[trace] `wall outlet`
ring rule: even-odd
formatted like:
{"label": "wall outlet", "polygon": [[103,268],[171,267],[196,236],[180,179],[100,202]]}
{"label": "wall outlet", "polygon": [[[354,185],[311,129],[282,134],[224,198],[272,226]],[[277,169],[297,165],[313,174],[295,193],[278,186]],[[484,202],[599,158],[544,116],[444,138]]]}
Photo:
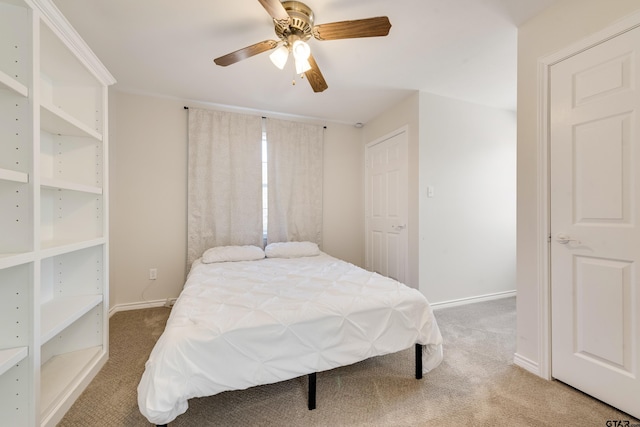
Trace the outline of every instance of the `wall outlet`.
{"label": "wall outlet", "polygon": [[156,280],[157,278],[157,268],[151,268],[149,271],[149,280]]}

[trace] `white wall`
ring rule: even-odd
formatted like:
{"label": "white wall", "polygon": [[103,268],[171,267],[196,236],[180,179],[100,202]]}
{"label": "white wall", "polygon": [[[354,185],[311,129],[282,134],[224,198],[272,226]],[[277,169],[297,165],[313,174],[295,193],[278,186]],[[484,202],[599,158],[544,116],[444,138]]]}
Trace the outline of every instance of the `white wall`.
{"label": "white wall", "polygon": [[[364,266],[364,212],[363,157],[365,144],[404,126],[408,128],[410,213],[408,220],[410,253],[409,285],[421,289],[433,303],[483,296],[513,289],[513,145],[513,113],[417,92],[361,128],[329,122],[325,134],[324,215],[323,249],[328,253],[360,266]],[[181,290],[186,273],[187,112],[183,109],[184,101],[143,95],[111,91],[111,307],[176,297]],[[435,186],[435,198],[426,200],[425,190],[427,185]],[[158,278],[154,282],[148,279],[149,268],[158,268]]]}
{"label": "white wall", "polygon": [[[425,93],[416,92],[364,126],[363,143],[368,143],[404,126],[408,127],[409,151],[409,278],[406,284],[420,289],[433,304],[443,303],[515,291],[515,113]],[[435,198],[426,198],[426,186],[434,186]]]}
{"label": "white wall", "polygon": [[[493,297],[515,290],[516,198],[516,117],[514,111],[508,111],[429,94],[421,93],[420,102],[420,289],[432,303],[453,302],[481,296]],[[433,187],[433,198],[427,198],[427,186]]]}
{"label": "white wall", "polygon": [[[186,264],[187,113],[179,101],[148,97],[112,91],[110,100],[111,142],[110,172],[111,180],[110,266],[111,306],[176,297],[184,283]],[[157,280],[148,280],[149,268],[158,268]]]}
{"label": "white wall", "polygon": [[[184,101],[178,100],[112,91],[110,108],[111,244],[110,250],[111,264],[111,307],[125,308],[127,304],[135,305],[144,301],[154,301],[177,297],[184,283],[186,272],[187,140],[187,113]],[[363,212],[362,157],[361,130],[348,125],[329,123],[325,132],[324,173],[324,220],[323,251],[358,265],[363,265],[364,241],[362,224]],[[149,268],[158,268],[158,279],[153,281],[148,279]]]}
{"label": "white wall", "polygon": [[640,9],[640,1],[636,0],[564,0],[521,26],[518,38],[518,111],[517,116],[518,130],[517,173],[518,177],[517,228],[517,358],[528,363],[531,370],[535,370],[541,360],[540,331],[538,327],[540,310],[538,265],[544,260],[539,259],[538,243],[541,239],[535,234],[539,220],[537,203],[539,195],[537,191],[538,173],[537,150],[537,63],[538,59],[560,50],[604,28],[608,25],[633,12]]}
{"label": "white wall", "polygon": [[323,247],[323,251],[364,268],[364,183],[363,179],[364,169],[363,155],[364,151],[363,147],[360,143],[362,131],[352,126],[333,124],[329,123],[325,132],[324,154]]}
{"label": "white wall", "polygon": [[[324,215],[323,251],[360,266],[364,265],[364,205],[363,164],[364,145],[406,125],[409,141],[410,213],[407,226],[414,231],[409,237],[410,257],[409,285],[421,289],[432,303],[475,297],[510,290],[513,280],[512,239],[509,234],[513,224],[513,208],[509,207],[513,172],[508,159],[514,155],[509,134],[513,130],[511,113],[417,92],[360,129],[341,124],[329,123],[325,132]],[[176,297],[182,288],[186,272],[187,113],[181,100],[111,91],[111,307]],[[434,185],[436,198],[426,199],[423,193],[427,185]],[[158,268],[158,280],[148,280],[149,268]],[[488,250],[485,246],[488,238],[492,243]]]}

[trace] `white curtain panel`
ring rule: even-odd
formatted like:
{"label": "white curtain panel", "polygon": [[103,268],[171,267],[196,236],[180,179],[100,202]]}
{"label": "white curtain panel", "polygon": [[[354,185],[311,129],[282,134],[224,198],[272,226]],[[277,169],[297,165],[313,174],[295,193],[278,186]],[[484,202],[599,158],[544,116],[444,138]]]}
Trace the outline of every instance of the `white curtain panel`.
{"label": "white curtain panel", "polygon": [[216,246],[239,245],[256,245],[262,247],[262,196],[261,159],[262,117],[232,113],[190,108],[188,113],[189,119],[188,142],[189,146],[188,169],[188,265],[201,256],[206,249]]}
{"label": "white curtain panel", "polygon": [[302,241],[311,241],[321,246],[322,230],[323,144],[324,131],[322,126],[272,119],[267,119],[266,125],[268,162],[268,213],[267,242]]}

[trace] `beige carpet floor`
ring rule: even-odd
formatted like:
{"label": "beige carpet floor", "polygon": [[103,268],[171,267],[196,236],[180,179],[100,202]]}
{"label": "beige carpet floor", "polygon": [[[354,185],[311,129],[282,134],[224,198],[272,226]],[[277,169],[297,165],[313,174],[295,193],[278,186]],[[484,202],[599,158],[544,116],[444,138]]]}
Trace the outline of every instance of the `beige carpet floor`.
{"label": "beige carpet floor", "polygon": [[[225,392],[214,396],[190,400],[190,409],[172,422],[170,426],[478,426],[605,426],[609,420],[621,420],[640,425],[639,421],[611,407],[556,381],[546,381],[514,365],[515,339],[515,297],[437,310],[436,316],[444,338],[444,362],[420,381],[413,378],[414,368],[413,349],[390,355],[373,358],[353,365],[317,374],[317,410],[309,411],[306,406],[306,377],[240,391]],[[110,320],[110,360],[61,421],[60,427],[127,426],[150,426],[137,409],[136,388],[149,353],[162,331],[169,313],[167,308],[148,309],[116,313]]]}

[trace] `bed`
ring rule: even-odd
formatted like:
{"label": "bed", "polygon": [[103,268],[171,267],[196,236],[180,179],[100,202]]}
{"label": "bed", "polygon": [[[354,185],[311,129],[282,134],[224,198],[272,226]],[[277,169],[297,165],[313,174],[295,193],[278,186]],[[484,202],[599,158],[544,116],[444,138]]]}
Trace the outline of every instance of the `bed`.
{"label": "bed", "polygon": [[289,242],[269,245],[265,250],[254,246],[212,248],[193,264],[183,289],[172,310],[164,331],[151,353],[138,387],[139,410],[152,424],[164,425],[186,411],[190,398],[214,395],[223,391],[243,389],[309,375],[309,393],[315,393],[315,373],[355,363],[371,357],[397,352],[415,346],[418,370],[426,374],[442,361],[442,337],[428,302],[420,292],[396,281],[362,269],[321,252],[316,245],[308,242]]}

